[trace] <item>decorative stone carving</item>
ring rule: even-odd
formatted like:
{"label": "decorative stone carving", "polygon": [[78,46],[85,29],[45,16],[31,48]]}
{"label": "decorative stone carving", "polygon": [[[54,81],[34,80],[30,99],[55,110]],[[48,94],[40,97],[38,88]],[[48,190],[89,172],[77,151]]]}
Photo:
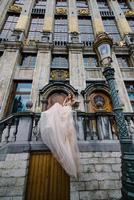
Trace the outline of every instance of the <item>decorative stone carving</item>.
{"label": "decorative stone carving", "polygon": [[71,32],[69,35],[69,42],[74,43],[79,43],[79,33],[77,32]]}
{"label": "decorative stone carving", "polygon": [[63,15],[67,15],[67,9],[63,8],[56,8],[56,14]]}
{"label": "decorative stone carving", "polygon": [[78,14],[82,16],[86,16],[90,15],[89,9],[79,9],[78,12]]}
{"label": "decorative stone carving", "polygon": [[108,96],[103,93],[99,92],[95,92],[97,93],[92,93],[89,98],[88,101],[89,99],[89,111],[92,112],[96,112],[102,110],[107,112],[111,112],[112,110],[112,105]]}
{"label": "decorative stone carving", "polygon": [[134,11],[130,10],[128,10],[124,12],[125,16],[128,17],[134,16]]}
{"label": "decorative stone carving", "polygon": [[10,6],[8,11],[11,12],[20,13],[22,11],[22,7],[19,6],[15,4],[11,6]]}
{"label": "decorative stone carving", "polygon": [[58,70],[52,70],[50,76],[52,79],[53,80],[65,80],[69,78],[69,74],[68,70],[64,70],[58,69],[60,70],[56,69]]}
{"label": "decorative stone carving", "polygon": [[28,46],[32,45],[36,45],[36,41],[35,40],[31,40],[27,39],[23,41],[23,45]]}

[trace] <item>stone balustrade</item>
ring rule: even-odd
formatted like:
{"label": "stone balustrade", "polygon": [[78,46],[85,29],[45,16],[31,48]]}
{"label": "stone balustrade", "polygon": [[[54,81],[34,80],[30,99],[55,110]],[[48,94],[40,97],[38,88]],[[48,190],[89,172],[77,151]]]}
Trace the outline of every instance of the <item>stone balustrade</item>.
{"label": "stone balustrade", "polygon": [[[114,140],[118,140],[119,136],[118,130],[116,125],[115,118],[113,113],[100,112],[94,113],[88,113],[76,111],[73,111],[74,122],[76,129],[77,137],[78,141],[85,141]],[[0,146],[2,146],[8,143],[12,143],[21,141],[25,142],[36,141],[41,141],[41,138],[39,129],[39,125],[40,113],[26,112],[24,113],[17,113],[10,116],[5,119],[0,121]],[[134,133],[134,114],[132,113],[125,113],[126,125],[127,123],[128,130],[132,137],[133,139]]]}

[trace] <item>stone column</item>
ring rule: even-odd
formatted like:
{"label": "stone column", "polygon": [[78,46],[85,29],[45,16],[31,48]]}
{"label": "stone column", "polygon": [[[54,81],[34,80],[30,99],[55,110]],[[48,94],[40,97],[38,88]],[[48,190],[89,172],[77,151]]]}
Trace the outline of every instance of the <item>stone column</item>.
{"label": "stone column", "polygon": [[78,33],[79,32],[78,23],[77,11],[76,4],[75,0],[68,0],[69,10],[68,19],[69,23],[68,25],[69,31],[69,33],[74,33],[74,32]]}
{"label": "stone column", "polygon": [[44,20],[44,24],[43,31],[45,32],[49,32],[49,33],[53,32],[54,23],[54,19],[55,5],[55,0],[47,0],[46,9],[45,17]]}
{"label": "stone column", "polygon": [[123,107],[123,111],[126,112],[133,112],[133,111],[128,95],[123,79],[120,68],[118,64],[117,58],[116,57],[114,52],[112,55],[113,63],[112,61],[112,66],[115,70],[115,79],[117,87],[117,88],[121,102],[121,103]]}
{"label": "stone column", "polygon": [[24,32],[26,34],[27,31],[29,26],[31,14],[32,9],[35,1],[33,0],[25,0],[24,2],[24,6],[23,6],[21,14],[15,28],[15,30]]}
{"label": "stone column", "polygon": [[49,83],[50,73],[51,57],[51,51],[49,50],[39,50],[38,52],[36,66],[34,71],[32,87],[31,95],[31,99],[33,103],[33,105],[32,110],[35,111],[36,107],[37,105],[38,107],[39,95],[39,90],[43,88],[43,87]]}
{"label": "stone column", "polygon": [[4,23],[8,8],[9,8],[9,6],[13,4],[13,0],[12,1],[10,0],[1,0],[0,5],[0,30],[2,27],[3,23]]}
{"label": "stone column", "polygon": [[15,71],[16,65],[17,60],[19,55],[19,50],[15,49],[6,49],[1,59],[0,66],[0,74],[1,72],[0,81],[0,112],[0,119],[2,118],[6,107],[7,101],[8,98],[10,93],[13,79]]}
{"label": "stone column", "polygon": [[113,0],[109,1],[109,4],[114,13],[114,14],[118,28],[120,33],[122,37],[123,39],[124,37],[127,33],[131,33],[132,31],[126,19],[124,14],[121,9],[117,1],[118,0],[112,1]]}
{"label": "stone column", "polygon": [[80,110],[84,110],[83,98],[82,97],[80,93],[82,93],[80,92],[86,88],[86,80],[84,64],[83,60],[83,56],[82,49],[77,49],[77,50],[73,48],[74,49],[69,49],[69,64],[70,80],[70,85],[71,85],[76,89],[78,90],[79,95],[78,99],[80,102]]}
{"label": "stone column", "polygon": [[134,1],[132,0],[127,0],[128,6],[129,4],[130,9],[134,11]]}
{"label": "stone column", "polygon": [[105,32],[104,26],[102,21],[98,6],[97,2],[95,1],[97,0],[88,0],[89,6],[91,13],[92,20],[94,32],[95,35],[101,32]]}

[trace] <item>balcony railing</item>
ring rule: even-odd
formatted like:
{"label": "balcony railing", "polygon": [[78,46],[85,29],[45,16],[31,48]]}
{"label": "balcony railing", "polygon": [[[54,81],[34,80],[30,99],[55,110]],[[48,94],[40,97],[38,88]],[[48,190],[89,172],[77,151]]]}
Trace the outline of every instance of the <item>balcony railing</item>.
{"label": "balcony railing", "polygon": [[[101,140],[118,140],[119,136],[118,130],[116,126],[114,114],[110,113],[102,112],[95,113],[73,112],[73,114],[77,135],[78,142],[79,141]],[[23,142],[28,142],[32,141],[36,142],[40,141],[41,143],[41,138],[39,129],[39,125],[40,113],[26,112],[24,113],[17,113],[10,116],[5,119],[0,121],[0,147],[8,143]],[[125,113],[125,118],[129,133],[134,139],[134,113]]]}

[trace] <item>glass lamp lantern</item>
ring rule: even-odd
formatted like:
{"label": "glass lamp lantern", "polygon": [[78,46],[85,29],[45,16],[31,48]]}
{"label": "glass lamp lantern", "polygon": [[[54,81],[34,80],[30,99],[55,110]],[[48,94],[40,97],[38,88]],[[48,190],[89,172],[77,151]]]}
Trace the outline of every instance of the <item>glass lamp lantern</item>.
{"label": "glass lamp lantern", "polygon": [[112,59],[112,49],[111,51],[113,42],[112,39],[105,33],[101,33],[99,34],[98,34],[94,43],[94,51],[96,52],[98,59],[100,63],[103,67],[107,67],[111,65]]}

